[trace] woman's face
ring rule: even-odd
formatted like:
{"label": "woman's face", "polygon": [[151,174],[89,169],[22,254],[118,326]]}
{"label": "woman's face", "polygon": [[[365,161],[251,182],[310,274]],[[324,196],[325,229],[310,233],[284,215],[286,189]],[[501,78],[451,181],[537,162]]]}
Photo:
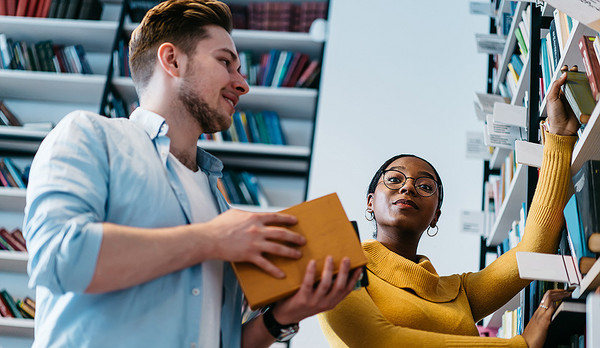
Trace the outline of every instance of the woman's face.
{"label": "woman's face", "polygon": [[[439,188],[429,197],[422,196],[419,192],[426,194],[430,188],[423,186],[418,191],[415,183],[416,179],[423,177],[431,178],[437,181],[435,173],[430,165],[419,158],[411,157],[401,157],[392,162],[385,170],[392,169],[403,173],[407,178],[403,186],[393,190],[388,188],[384,183],[384,174],[379,180],[374,193],[368,196],[367,208],[374,212],[378,228],[378,233],[384,231],[388,228],[408,230],[420,234],[429,226],[435,226],[440,213],[438,202]],[[399,182],[397,173],[393,172],[396,177],[388,176],[392,183]]]}

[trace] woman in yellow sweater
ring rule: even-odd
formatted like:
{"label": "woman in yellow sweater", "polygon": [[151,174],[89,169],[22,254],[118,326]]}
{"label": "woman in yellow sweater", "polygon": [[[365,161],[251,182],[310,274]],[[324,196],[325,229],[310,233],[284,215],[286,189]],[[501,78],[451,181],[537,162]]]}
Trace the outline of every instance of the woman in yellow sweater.
{"label": "woman in yellow sweater", "polygon": [[483,346],[504,347],[541,347],[545,340],[551,316],[557,306],[555,302],[569,295],[569,291],[557,290],[546,293],[539,307],[522,334],[511,339],[479,337],[476,322],[497,310],[530,282],[519,278],[515,252],[522,251],[556,253],[563,225],[563,209],[567,200],[567,190],[570,179],[571,156],[579,123],[571,111],[561,100],[560,86],[567,80],[564,73],[548,92],[548,115],[549,131],[545,136],[544,157],[536,191],[529,211],[524,235],[520,243],[481,271],[440,277],[426,256],[417,255],[418,244],[423,232],[436,233],[443,195],[443,189],[438,173],[427,161],[413,155],[402,155],[391,158],[376,173],[369,187],[366,212],[376,221],[377,240],[364,241],[363,248],[369,260],[367,267],[369,286],[353,292],[333,309],[319,315],[319,321],[331,347],[479,347]]}

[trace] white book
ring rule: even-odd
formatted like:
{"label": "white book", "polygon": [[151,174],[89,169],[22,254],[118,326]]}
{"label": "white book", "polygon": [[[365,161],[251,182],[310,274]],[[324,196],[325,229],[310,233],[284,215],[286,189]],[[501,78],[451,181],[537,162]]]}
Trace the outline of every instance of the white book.
{"label": "white book", "polygon": [[519,127],[495,123],[492,115],[488,115],[486,120],[486,124],[484,136],[484,140],[486,141],[486,145],[489,146],[511,149],[514,149],[514,144],[516,140],[520,139],[521,132]]}
{"label": "white book", "polygon": [[540,168],[542,164],[543,154],[543,145],[535,143],[519,140],[515,140],[515,148],[516,162],[520,164]]}
{"label": "white book", "polygon": [[493,94],[474,92],[474,103],[476,114],[479,120],[485,121],[485,115],[493,113],[495,103],[507,104],[509,101],[505,98],[497,94]]}
{"label": "white book", "polygon": [[540,280],[566,283],[570,285],[579,285],[581,277],[581,275],[576,267],[572,256],[566,255],[550,254],[530,252],[516,252],[516,257],[518,266],[519,274],[522,279]]}
{"label": "white book", "polygon": [[497,123],[516,126],[520,127],[525,128],[527,127],[528,117],[527,108],[522,106],[515,105],[502,103],[495,103],[493,109],[493,121]]}

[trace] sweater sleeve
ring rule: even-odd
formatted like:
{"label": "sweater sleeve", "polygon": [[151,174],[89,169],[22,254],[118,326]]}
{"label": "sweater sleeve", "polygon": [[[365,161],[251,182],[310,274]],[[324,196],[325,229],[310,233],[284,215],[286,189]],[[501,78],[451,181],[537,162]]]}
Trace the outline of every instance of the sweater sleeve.
{"label": "sweater sleeve", "polygon": [[464,348],[473,347],[528,347],[522,335],[507,339],[473,336],[463,336],[438,333],[403,327],[395,326],[384,317],[367,292],[365,288],[353,292],[349,295],[333,309],[318,315],[319,321],[330,346],[334,348],[347,347],[369,347],[373,348],[402,347],[460,347]]}
{"label": "sweater sleeve", "polygon": [[527,217],[524,234],[518,245],[501,256],[480,272],[463,274],[463,280],[474,318],[477,321],[493,312],[513,297],[523,288],[529,284],[531,280],[523,280],[519,276],[515,253],[521,251],[548,253],[555,253],[557,249],[564,223],[563,210],[566,203],[570,177],[571,155],[577,136],[562,136],[546,133],[542,165],[533,199]]}

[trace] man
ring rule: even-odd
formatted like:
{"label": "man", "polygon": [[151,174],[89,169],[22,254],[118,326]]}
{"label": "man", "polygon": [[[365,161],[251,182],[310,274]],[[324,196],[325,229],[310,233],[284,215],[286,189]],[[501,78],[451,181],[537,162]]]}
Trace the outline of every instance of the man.
{"label": "man", "polygon": [[268,254],[291,258],[301,257],[299,251],[287,245],[305,243],[304,238],[281,226],[296,224],[296,217],[274,213],[252,213],[230,210],[215,185],[222,168],[221,162],[196,146],[200,134],[228,129],[238,99],[250,89],[239,72],[240,63],[231,36],[231,14],[225,5],[216,1],[175,0],[162,3],[150,11],[132,35],[130,46],[130,66],[141,104],[128,119],[107,119],[88,112],[79,111],[68,114],[44,140],[32,164],[25,213],[25,233],[30,254],[30,286],[36,286],[37,309],[34,347],[209,347],[267,347],[277,338],[282,339],[296,331],[299,320],[333,307],[350,292],[359,275],[359,271],[350,272],[348,259],[341,262],[339,274],[334,279],[332,259],[327,260],[318,286],[313,287],[316,270],[314,261],[309,264],[302,287],[291,297],[278,302],[263,314],[241,326],[242,294],[228,261],[252,262],[274,276],[283,277],[283,273],[263,256]]}

